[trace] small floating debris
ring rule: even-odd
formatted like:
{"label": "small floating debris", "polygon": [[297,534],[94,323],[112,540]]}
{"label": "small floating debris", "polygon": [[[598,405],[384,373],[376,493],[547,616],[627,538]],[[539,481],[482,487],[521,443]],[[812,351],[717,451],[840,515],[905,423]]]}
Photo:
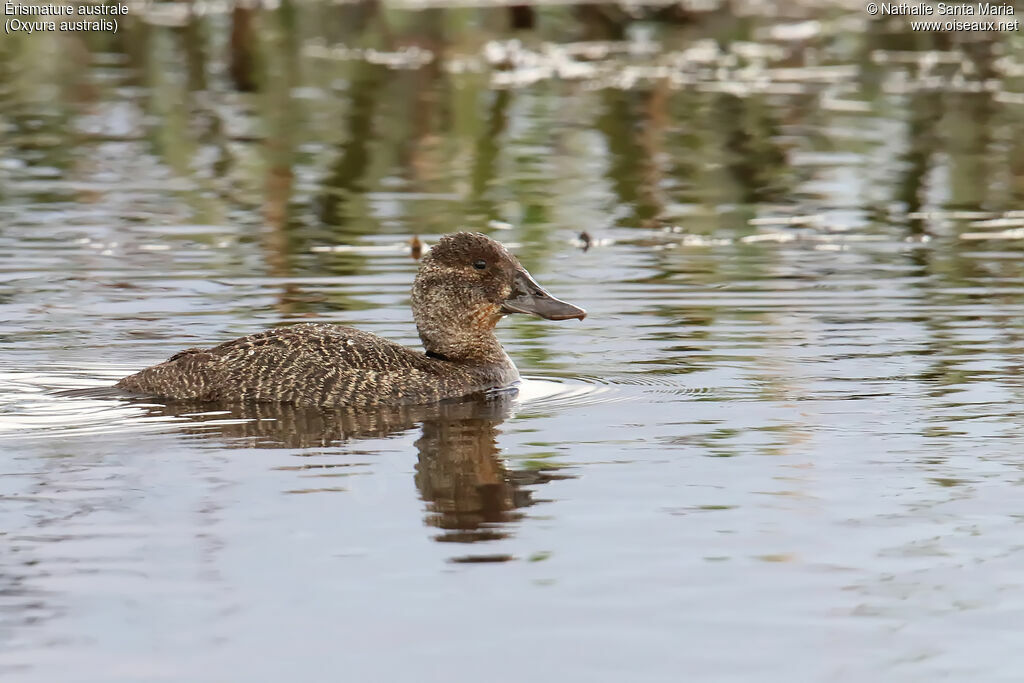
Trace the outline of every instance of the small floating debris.
{"label": "small floating debris", "polygon": [[826,93],[821,97],[820,106],[823,110],[847,113],[870,113],[872,110],[871,104],[865,101],[842,99]]}
{"label": "small floating debris", "polygon": [[762,217],[750,219],[747,223],[752,226],[775,226],[798,225],[816,225],[822,223],[824,219],[823,214],[811,214],[807,215],[769,217]]}
{"label": "small floating debris", "polygon": [[985,220],[975,221],[971,223],[971,227],[982,228],[1009,228],[1024,227],[1024,217],[1014,217],[1004,216],[1004,217]]}
{"label": "small floating debris", "polygon": [[[379,245],[319,245],[311,247],[310,251],[314,253],[352,253],[375,254],[400,253],[408,252],[413,245],[411,241],[404,241],[391,244]],[[421,243],[421,251],[426,246]]]}
{"label": "small floating debris", "polygon": [[484,65],[482,60],[473,56],[464,56],[455,55],[443,61],[443,67],[445,71],[452,74],[473,73],[481,73],[484,69]]}
{"label": "small floating debris", "polygon": [[768,39],[784,42],[790,42],[805,41],[819,36],[822,32],[822,23],[816,20],[809,20],[796,23],[780,24],[771,27],[765,32]]}
{"label": "small floating debris", "polygon": [[737,57],[751,61],[783,60],[787,55],[787,51],[782,47],[758,42],[742,41],[737,41],[730,44],[729,48],[732,54]]}
{"label": "small floating debris", "polygon": [[978,232],[969,232],[960,234],[960,239],[965,240],[1013,240],[1024,239],[1024,227],[1000,231]]}
{"label": "small floating debris", "polygon": [[965,57],[964,53],[960,51],[940,51],[936,50],[926,51],[908,51],[875,49],[870,56],[873,62],[880,65],[887,64],[912,64],[929,67],[939,64],[959,64],[963,62]]}
{"label": "small floating debris", "polygon": [[306,44],[303,49],[305,55],[312,58],[341,61],[364,61],[371,64],[381,65],[391,69],[418,69],[429,64],[434,61],[435,56],[433,52],[416,45],[404,46],[395,51],[383,51],[371,48],[351,48],[341,44],[330,46],[326,45],[322,40],[313,40]]}
{"label": "small floating debris", "polygon": [[[695,247],[702,247],[725,246],[734,244],[734,240],[729,238],[713,238],[702,235],[689,233],[680,233],[679,241],[672,246]],[[678,232],[674,229],[673,232]]]}
{"label": "small floating debris", "polygon": [[999,90],[995,94],[995,100],[1000,103],[1011,104],[1024,105],[1024,93],[1019,93]]}
{"label": "small floating debris", "polygon": [[652,52],[660,52],[660,46],[654,43],[636,43],[628,41],[578,41],[574,42],[564,43],[560,46],[565,53],[582,59],[593,60],[605,59],[613,54],[636,54],[645,52],[653,48]]}
{"label": "small floating debris", "polygon": [[571,240],[570,243],[584,252],[592,248],[605,247],[625,243],[635,243],[627,240],[619,240],[611,238],[596,238],[592,236],[584,230]]}
{"label": "small floating debris", "polygon": [[852,80],[858,75],[858,67],[854,65],[823,65],[819,66],[791,67],[780,67],[766,70],[766,74],[771,81],[789,81],[806,82],[817,81],[829,83]]}
{"label": "small floating debris", "polygon": [[578,240],[581,244],[581,248],[584,252],[588,251],[591,246],[592,239],[589,233],[585,231],[583,231],[578,234]]}
{"label": "small floating debris", "polygon": [[452,557],[448,561],[451,563],[461,564],[476,563],[499,563],[512,561],[516,559],[515,556],[508,554],[481,554],[477,555],[469,555]]}
{"label": "small floating debris", "polygon": [[792,242],[797,240],[797,236],[791,233],[768,233],[749,235],[742,237],[740,241],[743,243],[755,243],[768,242],[783,243]]}
{"label": "small floating debris", "polygon": [[920,211],[908,213],[908,219],[931,220],[938,219],[959,220],[976,220],[992,218],[998,215],[992,212],[978,211],[948,210],[932,210],[928,211]]}

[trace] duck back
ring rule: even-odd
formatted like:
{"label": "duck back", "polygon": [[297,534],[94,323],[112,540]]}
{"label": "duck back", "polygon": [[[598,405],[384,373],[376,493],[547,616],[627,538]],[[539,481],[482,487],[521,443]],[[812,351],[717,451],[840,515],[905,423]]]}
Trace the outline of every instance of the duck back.
{"label": "duck back", "polygon": [[425,403],[510,384],[519,378],[512,361],[483,365],[463,363],[430,357],[370,333],[348,327],[325,324],[302,324],[253,334],[206,349],[190,348],[161,363],[122,379],[116,386],[122,389],[172,400],[235,402],[279,402],[313,406],[362,406]]}

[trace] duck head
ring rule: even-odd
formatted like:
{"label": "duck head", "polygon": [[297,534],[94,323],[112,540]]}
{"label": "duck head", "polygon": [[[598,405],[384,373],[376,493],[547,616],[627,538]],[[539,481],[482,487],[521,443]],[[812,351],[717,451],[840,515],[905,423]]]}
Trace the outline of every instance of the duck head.
{"label": "duck head", "polygon": [[430,250],[423,259],[412,290],[412,307],[420,338],[428,354],[449,359],[481,362],[502,360],[505,356],[493,333],[498,321],[506,315],[516,313],[535,315],[549,320],[584,319],[586,312],[580,308],[551,296],[501,244],[480,233],[461,232],[443,236]]}

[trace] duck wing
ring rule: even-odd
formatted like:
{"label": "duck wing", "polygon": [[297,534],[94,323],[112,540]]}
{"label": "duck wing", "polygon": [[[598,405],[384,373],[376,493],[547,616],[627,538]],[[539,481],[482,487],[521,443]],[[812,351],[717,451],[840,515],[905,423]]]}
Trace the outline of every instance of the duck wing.
{"label": "duck wing", "polygon": [[382,403],[417,403],[440,399],[444,382],[435,377],[437,361],[401,345],[372,334],[343,326],[320,324],[302,324],[262,332],[230,341],[208,349],[193,348],[180,352],[164,362],[123,379],[115,386],[129,391],[177,400],[240,402],[284,402],[298,405],[345,406],[375,405]]}

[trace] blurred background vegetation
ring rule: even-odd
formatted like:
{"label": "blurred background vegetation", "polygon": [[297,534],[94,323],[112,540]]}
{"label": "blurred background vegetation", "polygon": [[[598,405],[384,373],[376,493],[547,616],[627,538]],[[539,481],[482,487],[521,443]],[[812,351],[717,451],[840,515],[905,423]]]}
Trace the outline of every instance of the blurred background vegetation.
{"label": "blurred background vegetation", "polygon": [[[1020,32],[914,32],[906,17],[869,17],[859,2],[698,1],[659,5],[372,2],[181,2],[131,3],[116,32],[12,34],[0,41],[0,199],[9,222],[31,225],[106,220],[115,225],[252,225],[247,238],[261,241],[267,275],[286,276],[297,267],[318,268],[330,247],[377,235],[433,235],[465,227],[488,231],[516,225],[527,259],[545,253],[555,231],[658,242],[750,236],[761,221],[822,231],[877,230],[908,240],[974,228],[958,219],[996,218],[1002,227],[1024,226],[1018,214],[1024,192],[1024,46]],[[330,254],[330,265],[351,273],[362,257]],[[217,231],[200,238],[216,244]]]}
{"label": "blurred background vegetation", "polygon": [[[485,225],[490,221],[535,222],[558,211],[572,225],[642,227],[674,225],[704,208],[807,202],[812,211],[824,193],[805,184],[824,154],[850,154],[889,177],[851,204],[883,211],[894,201],[907,215],[935,202],[967,208],[1004,209],[1019,205],[1024,188],[1024,72],[1020,32],[913,32],[906,17],[871,19],[858,2],[687,2],[652,7],[588,4],[528,5],[398,2],[195,2],[133,3],[116,32],[12,34],[0,41],[0,152],[37,170],[8,162],[5,179],[23,179],[42,168],[69,180],[88,180],[98,173],[119,173],[123,180],[158,179],[185,191],[188,222],[261,221],[284,228],[302,226],[306,241],[407,229],[385,208],[387,192],[403,193],[422,232],[443,232],[456,224]],[[948,173],[948,197],[928,197],[929,173]],[[595,178],[612,191],[587,202]]]}

